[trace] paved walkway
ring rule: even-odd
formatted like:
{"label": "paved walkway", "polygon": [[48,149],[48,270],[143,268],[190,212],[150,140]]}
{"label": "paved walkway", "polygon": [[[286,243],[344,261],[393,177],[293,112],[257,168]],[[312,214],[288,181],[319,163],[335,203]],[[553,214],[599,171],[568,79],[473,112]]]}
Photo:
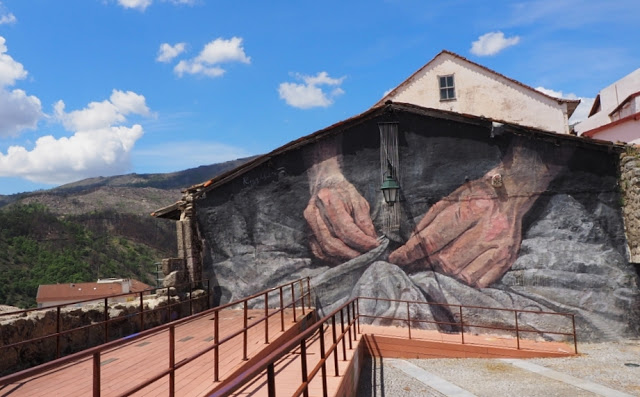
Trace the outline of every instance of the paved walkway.
{"label": "paved walkway", "polygon": [[528,397],[571,396],[592,396],[619,397],[640,396],[640,368],[634,365],[640,363],[640,341],[627,341],[616,343],[581,345],[582,355],[562,358],[512,359],[368,359],[363,368],[358,393],[359,397],[423,396],[438,397],[470,397],[521,396]]}

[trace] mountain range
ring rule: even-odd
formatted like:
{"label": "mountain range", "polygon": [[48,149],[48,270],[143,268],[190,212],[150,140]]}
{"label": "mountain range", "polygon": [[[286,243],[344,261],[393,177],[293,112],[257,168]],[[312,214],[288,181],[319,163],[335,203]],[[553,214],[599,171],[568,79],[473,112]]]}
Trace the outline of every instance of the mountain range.
{"label": "mountain range", "polygon": [[251,160],[251,157],[164,174],[132,174],[86,179],[47,190],[0,196],[0,252],[6,253],[0,259],[0,304],[25,308],[35,306],[38,284],[96,281],[100,277],[131,277],[155,286],[157,279],[156,264],[160,259],[177,255],[175,222],[150,217],[150,213],[180,199],[182,189],[202,182]]}

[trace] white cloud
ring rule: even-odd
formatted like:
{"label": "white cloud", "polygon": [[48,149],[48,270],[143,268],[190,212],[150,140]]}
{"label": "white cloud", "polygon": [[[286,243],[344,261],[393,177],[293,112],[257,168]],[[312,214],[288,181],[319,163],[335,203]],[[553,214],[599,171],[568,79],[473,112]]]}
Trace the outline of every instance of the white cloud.
{"label": "white cloud", "polygon": [[10,91],[0,88],[0,137],[14,135],[25,129],[32,129],[36,128],[38,122],[43,116],[40,100],[36,97],[31,95],[27,95],[23,90],[17,89]]}
{"label": "white cloud", "polygon": [[206,44],[200,53],[193,59],[180,61],[174,68],[174,72],[181,78],[185,73],[195,75],[199,74],[211,77],[218,77],[224,74],[225,70],[218,64],[233,62],[237,62],[249,64],[251,60],[246,54],[242,45],[243,39],[238,37],[233,37],[229,39],[218,38]]}
{"label": "white cloud", "polygon": [[201,52],[195,59],[196,62],[210,64],[215,64],[227,62],[233,62],[235,61],[250,64],[250,57],[247,57],[242,46],[243,39],[238,37],[233,37],[228,40],[218,38],[206,44]]}
{"label": "white cloud", "polygon": [[518,44],[520,40],[520,36],[514,36],[509,38],[505,38],[504,33],[500,31],[486,33],[481,36],[477,40],[472,43],[471,52],[472,53],[479,56],[485,56],[494,55],[508,47]]}
{"label": "white cloud", "polygon": [[200,63],[192,61],[188,61],[182,60],[174,67],[174,72],[181,78],[185,73],[190,74],[201,74],[210,77],[217,77],[222,76],[225,72],[225,70],[219,67],[213,66],[206,66]]}
{"label": "white cloud", "polygon": [[[288,105],[298,108],[305,109],[316,107],[327,107],[333,104],[335,96],[336,97],[345,93],[340,87],[345,77],[337,78],[333,78],[329,77],[328,73],[323,71],[314,76],[309,76],[297,74],[295,78],[305,83],[299,83],[285,82],[280,84],[278,90],[281,99],[284,99]],[[319,85],[337,86],[329,93],[325,92]]]}
{"label": "white cloud", "polygon": [[0,87],[14,85],[16,80],[27,78],[27,73],[22,64],[14,60],[10,55],[6,54],[7,50],[6,41],[4,37],[0,36]]}
{"label": "white cloud", "polygon": [[195,4],[197,0],[167,0],[170,2],[177,5],[193,5]]}
{"label": "white cloud", "polygon": [[160,62],[167,63],[174,59],[174,58],[182,53],[186,50],[186,43],[182,42],[176,44],[172,46],[170,44],[166,43],[161,44],[158,51],[158,55],[156,61]]}
{"label": "white cloud", "polygon": [[118,4],[119,4],[125,8],[131,8],[138,9],[142,11],[144,11],[147,7],[151,5],[152,1],[153,0],[118,0]]}
{"label": "white cloud", "polygon": [[573,124],[582,121],[587,118],[590,110],[594,102],[595,98],[584,97],[580,97],[573,93],[568,93],[566,94],[561,91],[559,91],[548,89],[540,86],[535,89],[545,94],[556,98],[573,99],[580,99],[581,101],[579,105],[574,112],[569,121],[569,124]]}
{"label": "white cloud", "polygon": [[146,105],[144,96],[135,93],[130,91],[125,92],[117,90],[113,90],[110,99],[99,102],[91,102],[85,109],[73,111],[69,113],[64,112],[65,105],[63,101],[59,101],[54,105],[55,115],[63,124],[67,130],[71,131],[100,129],[108,127],[114,124],[120,124],[126,120],[126,115],[130,114],[149,115],[149,110]]}
{"label": "white cloud", "polygon": [[[153,0],[117,0],[120,5],[125,8],[131,8],[138,9],[141,11],[143,11],[149,6],[153,3]],[[199,0],[162,0],[163,2],[167,2],[176,5],[195,5]]]}
{"label": "white cloud", "polygon": [[149,115],[150,111],[145,102],[144,96],[128,91],[113,90],[110,99],[100,102],[91,102],[86,108],[66,113],[64,102],[58,101],[54,107],[56,119],[62,122],[67,130],[74,132],[73,136],[57,138],[50,135],[39,137],[31,151],[21,146],[11,146],[5,154],[0,153],[0,176],[22,177],[34,182],[58,184],[98,175],[112,175],[125,172],[130,168],[130,154],[136,142],[143,134],[143,128],[138,123],[130,126],[121,125],[127,121],[125,116],[130,114]]}
{"label": "white cloud", "polygon": [[13,24],[17,22],[17,19],[14,14],[11,13],[6,10],[6,6],[5,8],[0,0],[0,25],[7,24]]}
{"label": "white cloud", "polygon": [[13,24],[17,22],[17,19],[14,14],[10,13],[6,14],[0,15],[0,25],[5,24]]}
{"label": "white cloud", "polygon": [[25,91],[19,89],[9,90],[5,88],[14,85],[16,81],[27,77],[28,73],[24,68],[22,64],[14,60],[7,52],[8,51],[4,37],[0,36],[0,137],[14,135],[27,128],[35,128],[38,121],[42,118],[41,103],[39,99],[35,96],[27,95]]}

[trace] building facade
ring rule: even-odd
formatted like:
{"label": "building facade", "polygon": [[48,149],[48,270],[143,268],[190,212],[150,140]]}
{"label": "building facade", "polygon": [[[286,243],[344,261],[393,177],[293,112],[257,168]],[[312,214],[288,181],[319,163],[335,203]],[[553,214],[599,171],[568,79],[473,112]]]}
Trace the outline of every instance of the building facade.
{"label": "building facade", "polygon": [[[623,147],[449,112],[405,104],[393,103],[378,107],[293,142],[236,169],[185,190],[183,200],[154,214],[178,221],[180,256],[185,272],[192,280],[211,279],[217,302],[227,302],[294,279],[310,276],[318,310],[324,312],[356,295],[442,303],[575,313],[580,340],[602,340],[639,334],[640,296],[637,272],[628,259],[618,184],[619,155]],[[390,175],[400,186],[398,199],[393,205],[383,200],[382,183]],[[445,321],[456,316],[452,311],[421,309],[411,314],[417,318]],[[378,315],[402,309],[381,302]],[[537,325],[523,317],[520,324]]]}
{"label": "building facade", "polygon": [[387,101],[409,103],[424,107],[451,111],[534,128],[541,130],[559,133],[569,133],[568,120],[576,109],[580,101],[552,97],[456,54],[445,50],[440,53],[397,87],[385,95],[375,106],[381,106]]}

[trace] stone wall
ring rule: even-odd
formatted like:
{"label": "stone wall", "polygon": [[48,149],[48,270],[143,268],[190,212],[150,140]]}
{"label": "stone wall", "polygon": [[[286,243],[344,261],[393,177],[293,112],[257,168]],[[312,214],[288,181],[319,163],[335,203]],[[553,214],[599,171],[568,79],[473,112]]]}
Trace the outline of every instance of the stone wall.
{"label": "stone wall", "polygon": [[629,146],[626,152],[620,154],[620,184],[622,196],[622,208],[625,226],[630,262],[635,263],[640,263],[640,152],[636,146]]}
{"label": "stone wall", "polygon": [[[0,323],[0,376],[5,375],[49,361],[56,359],[56,336],[10,348],[3,348],[3,346],[56,333],[57,321],[56,308],[35,311],[20,315],[2,317]],[[70,332],[60,336],[60,354],[64,356],[101,344],[105,342],[104,315],[104,304],[90,304],[82,307],[66,308],[61,309],[61,331],[69,330],[93,324],[96,326]],[[193,306],[179,296],[146,296],[144,300],[144,328],[148,329],[190,315],[192,309],[194,314],[208,308],[205,292],[199,289],[193,293]],[[139,300],[127,303],[116,303],[109,305],[109,316],[108,337],[110,341],[140,332]],[[166,308],[171,303],[171,309]],[[198,296],[203,298],[195,300]]]}

